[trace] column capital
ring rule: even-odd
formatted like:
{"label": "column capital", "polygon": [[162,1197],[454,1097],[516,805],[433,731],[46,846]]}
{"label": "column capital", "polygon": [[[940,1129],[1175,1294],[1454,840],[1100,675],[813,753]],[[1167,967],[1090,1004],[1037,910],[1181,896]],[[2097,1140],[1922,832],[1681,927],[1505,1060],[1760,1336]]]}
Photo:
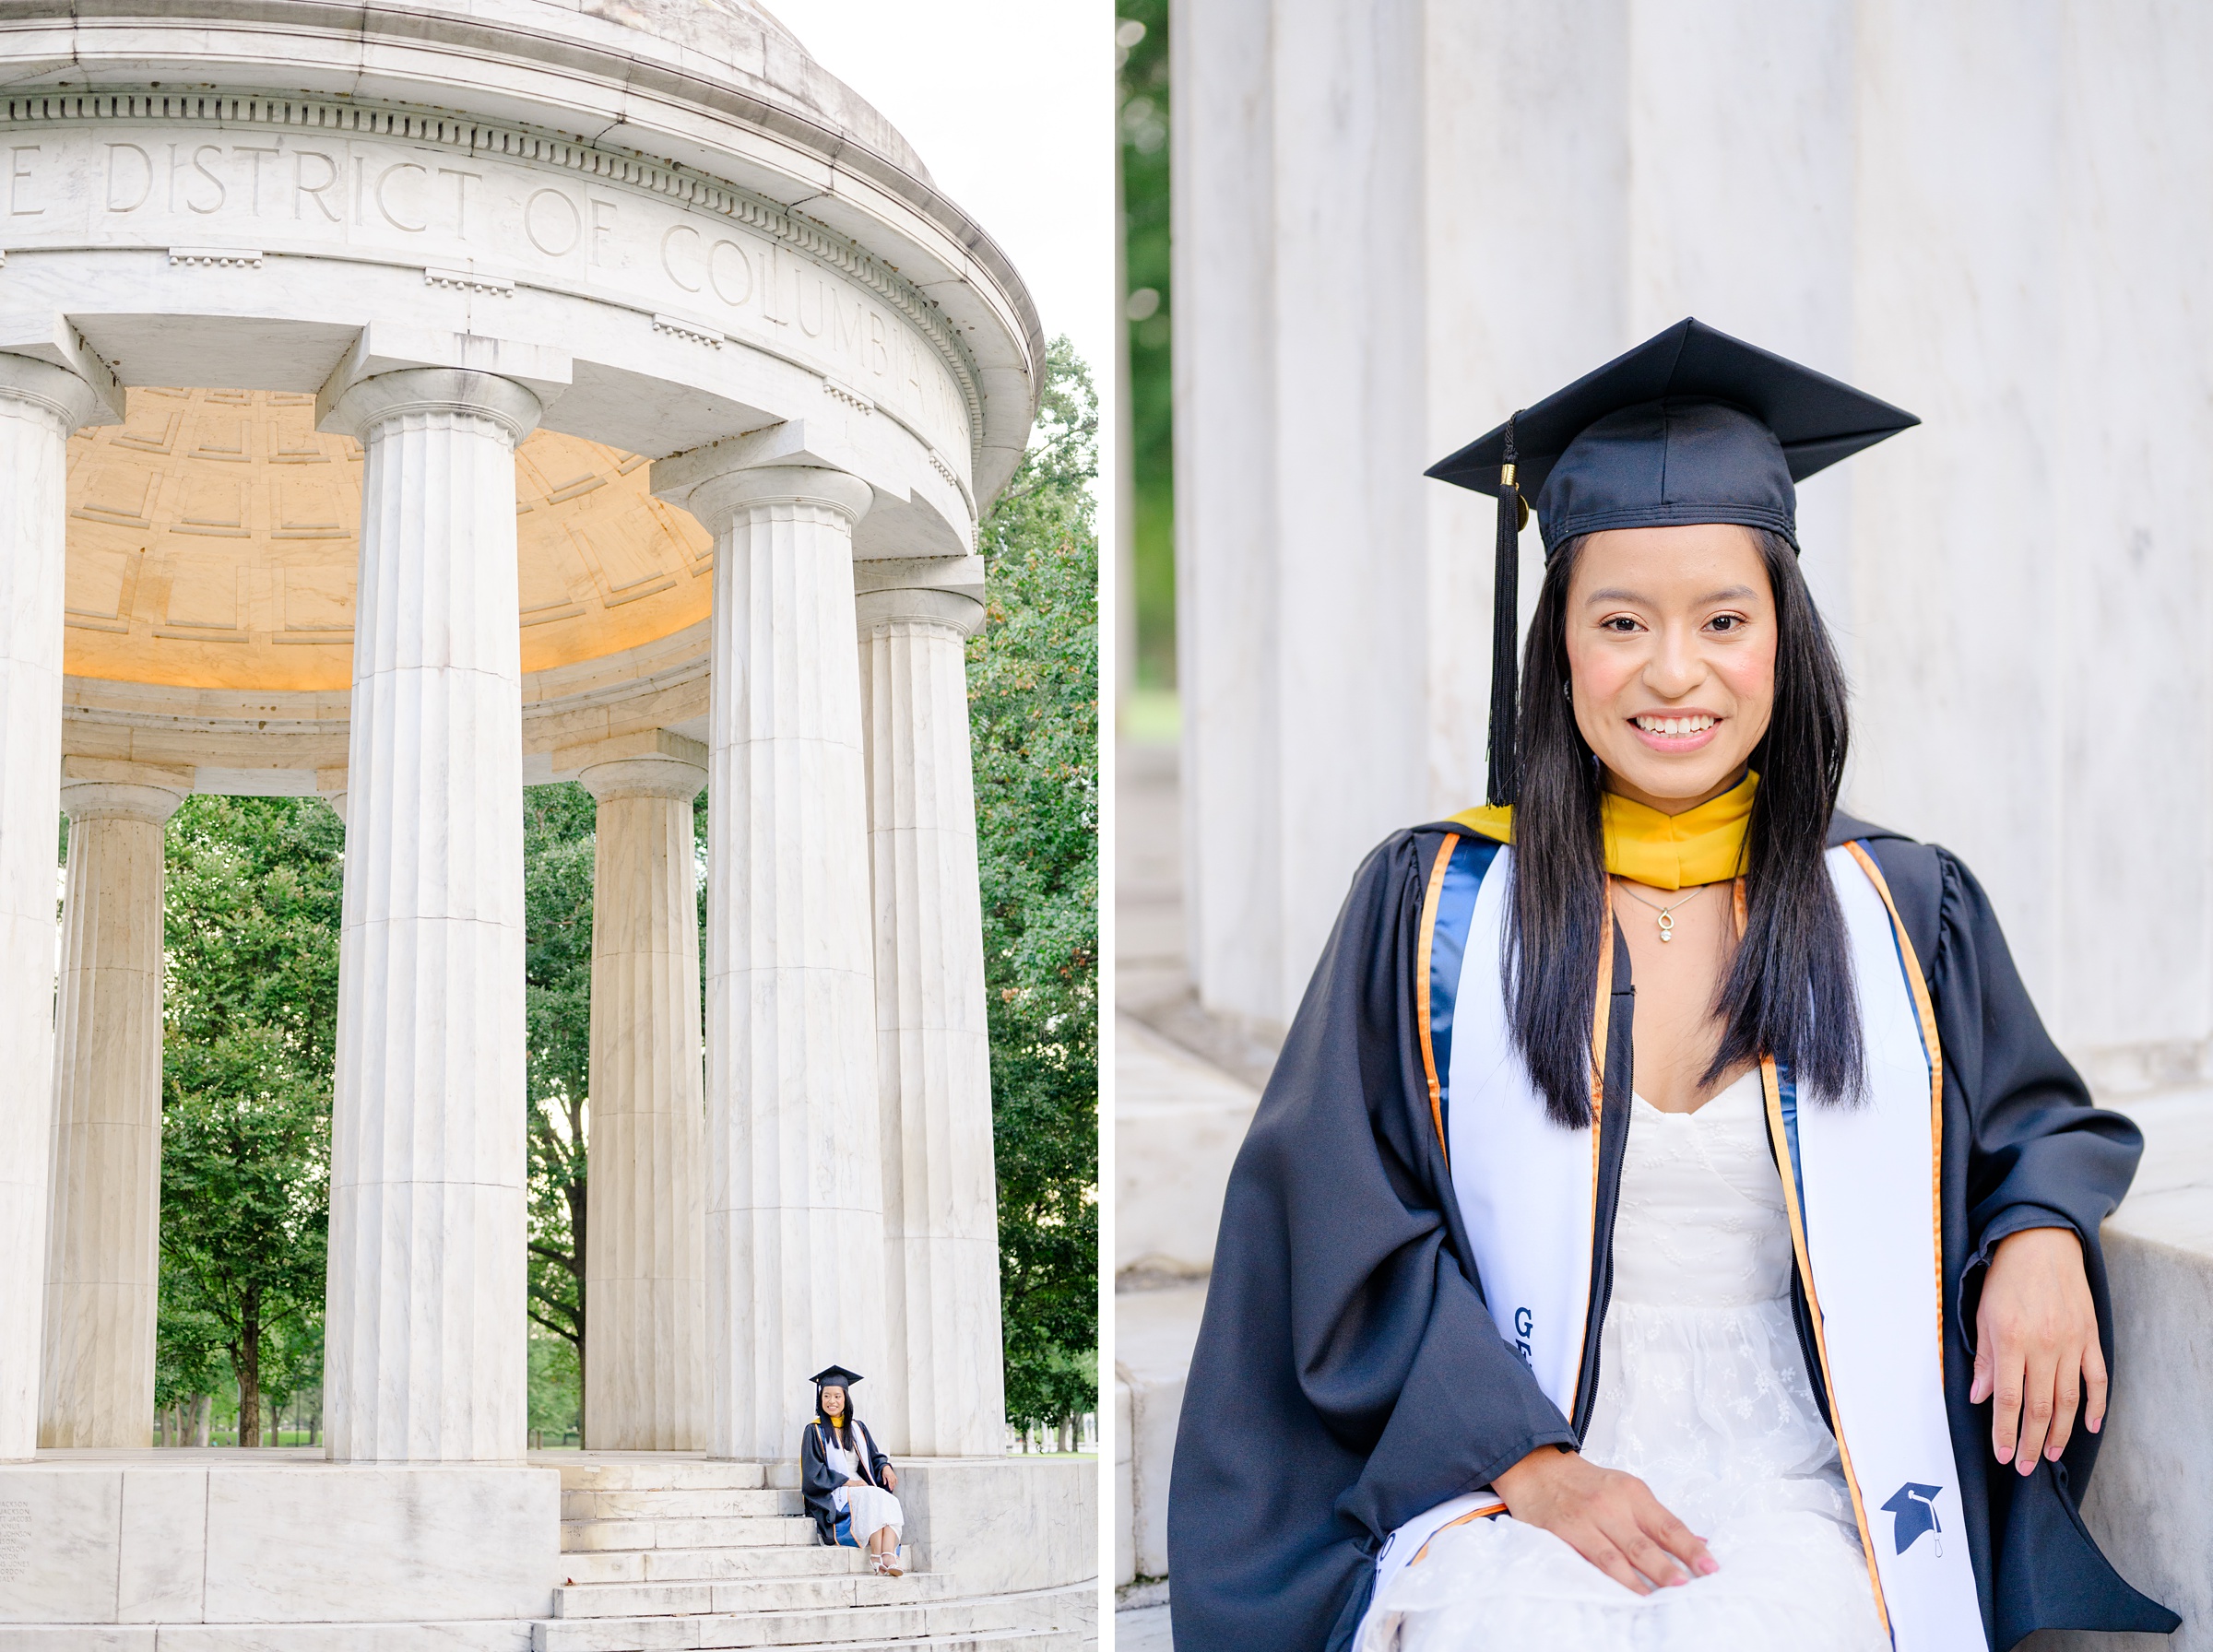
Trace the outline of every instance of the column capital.
{"label": "column capital", "polygon": [[74,369],[26,355],[0,351],[0,399],[28,403],[59,419],[65,435],[87,425],[118,422],[123,392],[109,376],[103,384],[94,384]]}
{"label": "column capital", "polygon": [[127,820],[160,825],[165,822],[189,794],[189,786],[181,789],[167,785],[108,780],[64,780],[60,788],[61,808],[73,822],[99,820]]}
{"label": "column capital", "polygon": [[689,802],[707,782],[707,772],[703,765],[668,755],[647,755],[612,760],[593,764],[580,771],[576,780],[599,802],[630,797],[661,797]]}
{"label": "column capital", "polygon": [[515,381],[469,368],[414,367],[379,373],[325,386],[318,404],[318,428],[366,442],[377,427],[414,414],[482,419],[504,431],[510,444],[518,444],[537,428],[544,408],[538,394]]}
{"label": "column capital", "polygon": [[986,610],[981,601],[953,591],[922,587],[889,589],[858,594],[856,604],[858,637],[865,639],[881,632],[917,628],[944,629],[964,639],[982,628]]}
{"label": "column capital", "polygon": [[652,490],[657,498],[686,510],[715,532],[720,520],[748,507],[782,504],[811,505],[834,511],[845,517],[848,527],[867,513],[874,499],[871,485],[846,471],[819,466],[759,463],[745,438],[733,438],[654,462],[651,473]]}

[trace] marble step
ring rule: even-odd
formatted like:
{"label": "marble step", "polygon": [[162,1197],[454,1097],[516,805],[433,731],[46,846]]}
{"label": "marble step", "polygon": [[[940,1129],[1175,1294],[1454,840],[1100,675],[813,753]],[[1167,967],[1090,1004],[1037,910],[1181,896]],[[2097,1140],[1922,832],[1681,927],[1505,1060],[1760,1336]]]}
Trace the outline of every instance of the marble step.
{"label": "marble step", "polygon": [[949,1575],[918,1573],[893,1578],[869,1574],[822,1576],[632,1583],[586,1583],[554,1589],[553,1616],[565,1619],[744,1613],[755,1611],[829,1611],[851,1607],[910,1605],[951,1596],[955,1587]]}
{"label": "marble step", "polygon": [[811,1544],[804,1546],[759,1546],[728,1548],[573,1551],[563,1556],[563,1570],[570,1584],[638,1583],[858,1575],[868,1573],[867,1558],[858,1549]]}
{"label": "marble step", "polygon": [[558,1468],[563,1490],[756,1490],[778,1486],[783,1477],[771,1475],[777,1466],[755,1462],[717,1461],[660,1454],[644,1454],[632,1458],[607,1458],[595,1454],[590,1460],[578,1461],[573,1453],[532,1455],[532,1466]]}
{"label": "marble step", "polygon": [[577,1520],[561,1522],[562,1551],[745,1547],[812,1545],[816,1540],[814,1523],[807,1517],[716,1516],[679,1516],[655,1519]]}
{"label": "marble step", "polygon": [[540,1622],[534,1631],[533,1652],[688,1652],[694,1648],[728,1648],[824,1646],[888,1642],[931,1646],[934,1639],[1061,1632],[1093,1633],[1097,1594],[1095,1584],[991,1597],[956,1597],[900,1606],[855,1606],[832,1610],[553,1620]]}
{"label": "marble step", "polygon": [[[0,1652],[530,1652],[534,1628],[532,1620],[504,1621],[283,1623],[0,1624]],[[905,1643],[905,1652],[916,1652],[928,1643]],[[839,1652],[859,1652],[849,1646]]]}
{"label": "marble step", "polygon": [[567,1488],[562,1492],[562,1519],[570,1520],[648,1519],[669,1517],[791,1517],[805,1513],[800,1493],[769,1489],[693,1488]]}
{"label": "marble step", "polygon": [[[778,1646],[778,1652],[1098,1652],[1098,1640],[1083,1629],[994,1631],[884,1640],[797,1643]],[[593,1643],[607,1652],[686,1652],[692,1648],[719,1647],[727,1644],[718,1640],[673,1640],[657,1638]],[[550,1644],[542,1640],[531,1642],[533,1652],[538,1652]]]}

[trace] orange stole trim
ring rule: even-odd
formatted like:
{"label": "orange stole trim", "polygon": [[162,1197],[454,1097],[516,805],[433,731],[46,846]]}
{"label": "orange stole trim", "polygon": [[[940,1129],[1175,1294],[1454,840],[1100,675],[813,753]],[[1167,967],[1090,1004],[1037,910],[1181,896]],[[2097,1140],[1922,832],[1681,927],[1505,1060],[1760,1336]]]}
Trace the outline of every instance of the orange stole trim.
{"label": "orange stole trim", "polygon": [[1432,1041],[1432,946],[1444,882],[1461,834],[1446,833],[1429,876],[1418,928],[1415,990],[1418,1036],[1434,1126],[1449,1169],[1450,1154],[1441,1118],[1441,1090]]}
{"label": "orange stole trim", "polygon": [[1420,1564],[1426,1557],[1431,1543],[1443,1532],[1482,1518],[1490,1518],[1508,1512],[1506,1504],[1501,1499],[1493,1504],[1482,1506],[1472,1510],[1438,1528],[1407,1564],[1410,1567]]}
{"label": "orange stole trim", "polygon": [[[1887,1635],[1891,1630],[1869,1524],[1841,1422],[1840,1409],[1827,1354],[1825,1325],[1811,1268],[1793,1153],[1781,1115],[1779,1073],[1771,1054],[1761,1058],[1760,1072],[1772,1146],[1784,1192],[1796,1264],[1805,1289],[1834,1431],[1877,1611]],[[1740,940],[1749,917],[1746,879],[1741,877],[1734,881],[1733,905]]]}
{"label": "orange stole trim", "polygon": [[1826,1351],[1825,1327],[1806,1245],[1805,1224],[1789,1142],[1781,1114],[1779,1074],[1772,1056],[1762,1056],[1760,1068],[1769,1129],[1785,1198],[1796,1262],[1807,1293],[1815,1336],[1840,1459],[1852,1501],[1875,1599],[1886,1635],[1891,1630],[1869,1524],[1841,1420],[1840,1410]]}
{"label": "orange stole trim", "polygon": [[1889,914],[1931,1069],[1932,1147],[1931,1186],[1940,1382],[1945,1368],[1945,1287],[1943,1275],[1941,1160],[1943,1135],[1943,1068],[1940,1043],[1924,974],[1886,881],[1870,854],[1856,840],[1844,845],[1872,882]]}
{"label": "orange stole trim", "polygon": [[1592,1033],[1592,1096],[1594,1127],[1604,1097],[1604,1080],[1610,1020],[1610,1000],[1616,925],[1614,911],[1612,879],[1605,882],[1604,913],[1596,980],[1596,996]]}
{"label": "orange stole trim", "polygon": [[[1593,1258],[1595,1264],[1596,1224],[1600,1216],[1602,1125],[1604,1104],[1605,1053],[1610,1023],[1610,1003],[1615,930],[1611,879],[1607,882],[1592,1027],[1593,1065],[1591,1084],[1591,1117],[1588,1128],[1591,1145],[1591,1204]],[[1591,1301],[1589,1277],[1586,1273],[1583,1342],[1579,1351],[1576,1385],[1568,1410],[1571,1417],[1580,1400],[1580,1375],[1590,1331]]]}

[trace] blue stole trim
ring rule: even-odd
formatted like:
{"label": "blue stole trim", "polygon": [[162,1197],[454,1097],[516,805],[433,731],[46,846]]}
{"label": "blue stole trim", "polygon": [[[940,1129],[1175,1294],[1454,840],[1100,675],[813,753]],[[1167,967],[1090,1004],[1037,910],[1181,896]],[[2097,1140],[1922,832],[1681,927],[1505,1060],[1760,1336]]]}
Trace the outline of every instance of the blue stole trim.
{"label": "blue stole trim", "polygon": [[1430,942],[1430,1037],[1438,1082],[1440,1136],[1449,1140],[1450,1066],[1453,1015],[1477,894],[1502,845],[1486,839],[1463,836],[1455,846],[1439,888],[1435,925]]}
{"label": "blue stole trim", "polygon": [[1798,1129],[1798,1108],[1793,1074],[1789,1064],[1779,1059],[1775,1063],[1777,1076],[1779,1106],[1790,1160],[1789,1171],[1796,1194],[1797,1209],[1804,1210],[1805,1190]]}

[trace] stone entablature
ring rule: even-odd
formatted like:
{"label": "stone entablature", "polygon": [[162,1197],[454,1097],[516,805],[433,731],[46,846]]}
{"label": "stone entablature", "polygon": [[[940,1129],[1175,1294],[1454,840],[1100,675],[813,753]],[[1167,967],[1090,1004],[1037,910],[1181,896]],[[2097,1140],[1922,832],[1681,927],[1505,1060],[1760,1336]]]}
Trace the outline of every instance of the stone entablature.
{"label": "stone entablature", "polygon": [[143,91],[0,99],[10,159],[4,184],[6,252],[158,248],[174,266],[262,269],[274,257],[330,256],[403,266],[432,287],[503,300],[534,288],[619,305],[697,345],[742,344],[802,367],[903,424],[932,449],[971,459],[983,406],[976,363],[940,310],[911,283],[851,242],[764,199],[683,171],[553,136],[441,115],[303,100]]}

